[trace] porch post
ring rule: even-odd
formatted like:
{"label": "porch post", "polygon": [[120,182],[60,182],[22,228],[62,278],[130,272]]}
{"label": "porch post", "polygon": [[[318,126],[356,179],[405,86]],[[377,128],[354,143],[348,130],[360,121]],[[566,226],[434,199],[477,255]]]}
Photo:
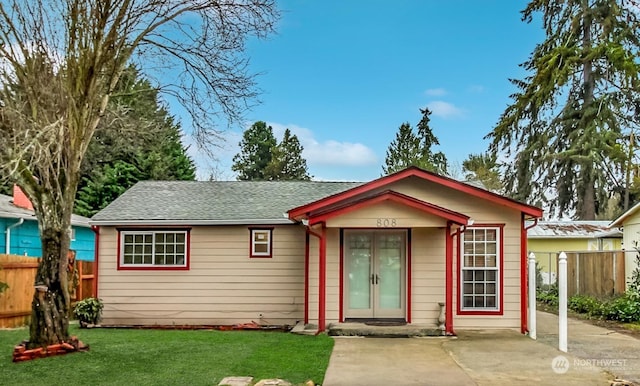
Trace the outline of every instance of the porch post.
{"label": "porch post", "polygon": [[326,227],[324,223],[322,223],[320,238],[319,257],[319,300],[318,323],[318,332],[325,332],[326,306]]}
{"label": "porch post", "polygon": [[451,222],[447,222],[445,244],[445,255],[446,262],[445,283],[446,289],[445,312],[445,332],[448,334],[454,334],[453,327],[453,237],[451,233]]}

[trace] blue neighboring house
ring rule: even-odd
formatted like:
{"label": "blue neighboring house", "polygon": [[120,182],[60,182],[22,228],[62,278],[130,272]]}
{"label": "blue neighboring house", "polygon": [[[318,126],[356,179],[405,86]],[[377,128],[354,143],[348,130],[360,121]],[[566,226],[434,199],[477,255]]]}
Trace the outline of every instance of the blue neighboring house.
{"label": "blue neighboring house", "polygon": [[[29,200],[18,187],[14,187],[13,197],[0,194],[0,230],[4,236],[0,238],[0,253],[37,257],[41,257],[42,251],[37,220],[32,206]],[[89,218],[73,214],[72,219],[72,232],[71,249],[76,250],[76,260],[94,261],[95,235],[89,224]]]}

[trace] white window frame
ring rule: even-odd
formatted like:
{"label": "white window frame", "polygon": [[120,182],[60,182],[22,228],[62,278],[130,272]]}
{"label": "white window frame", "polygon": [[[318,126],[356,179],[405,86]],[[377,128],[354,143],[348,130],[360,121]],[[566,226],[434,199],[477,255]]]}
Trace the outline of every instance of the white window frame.
{"label": "white window frame", "polygon": [[[459,310],[466,312],[484,312],[493,313],[501,311],[501,307],[502,285],[501,281],[502,237],[502,228],[498,226],[476,226],[474,227],[467,227],[465,231],[461,234],[459,247],[461,248],[460,268],[460,282],[458,286],[459,292],[458,300],[460,304]],[[465,284],[471,284],[475,288],[475,284],[484,284],[486,290],[487,284],[495,284],[495,306],[490,307],[465,306],[465,296],[472,296],[475,305],[475,296],[492,296],[492,293],[477,294],[473,293],[469,294],[465,292]],[[488,230],[494,230],[496,233],[495,241],[490,242],[495,243],[495,267],[487,267],[486,263],[489,257],[494,255],[493,253],[486,253],[488,241],[474,238],[471,242],[474,246],[473,253],[466,253],[465,244],[470,243],[465,240],[465,232],[473,232],[475,237],[478,231],[486,232]],[[476,253],[475,245],[484,243],[485,247],[484,250],[485,266],[475,267],[466,266],[466,257],[471,257],[475,258],[483,255],[483,253]],[[477,271],[484,271],[484,280],[476,280],[475,277]],[[465,272],[469,271],[474,272],[472,281],[465,280]],[[491,271],[495,272],[495,280],[491,281],[487,280],[487,272]]]}
{"label": "white window frame", "polygon": [[[269,228],[251,228],[250,231],[250,257],[264,258],[268,258],[272,257],[272,247],[273,229]],[[256,245],[267,245],[267,252],[256,251]],[[266,240],[256,241],[256,235],[263,233],[267,235]]]}
{"label": "white window frame", "polygon": [[[188,267],[189,239],[188,230],[175,230],[124,230],[120,231],[121,244],[120,249],[120,267],[125,268],[132,268],[136,267],[147,268],[181,268]],[[127,245],[126,240],[127,236],[141,236],[145,236],[152,235],[151,246],[151,250],[150,254],[152,259],[152,263],[129,263],[125,262],[125,249]],[[180,234],[184,235],[184,241],[180,243],[174,240],[172,243],[164,243],[164,246],[172,245],[174,250],[171,254],[163,252],[165,259],[167,255],[175,257],[178,255],[183,255],[183,262],[180,264],[159,264],[158,259],[162,254],[156,250],[158,245],[157,238],[158,235],[167,235],[169,234],[177,235]],[[183,253],[176,252],[176,247],[181,245],[183,246]],[[137,245],[134,240],[133,246]],[[143,250],[143,255],[145,254]]]}

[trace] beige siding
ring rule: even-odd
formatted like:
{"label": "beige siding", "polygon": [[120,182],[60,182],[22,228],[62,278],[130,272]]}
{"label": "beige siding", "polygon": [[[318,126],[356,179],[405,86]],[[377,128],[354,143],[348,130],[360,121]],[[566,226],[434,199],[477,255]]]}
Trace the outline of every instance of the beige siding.
{"label": "beige siding", "polygon": [[291,324],[302,319],[304,307],[304,227],[286,226],[276,227],[273,232],[273,258],[249,259],[249,231],[246,226],[230,227],[193,227],[191,232],[190,269],[186,271],[117,271],[117,231],[113,228],[101,227],[98,290],[98,295],[105,303],[103,323],[116,324],[170,325],[174,324],[225,325],[254,321],[272,325]]}
{"label": "beige siding", "polygon": [[439,217],[421,212],[409,207],[393,202],[387,202],[361,208],[361,209],[338,216],[327,221],[327,227],[341,227],[345,228],[356,227],[378,228],[383,227],[408,228],[419,227],[441,227],[446,226],[446,220]]}
{"label": "beige siding", "polygon": [[438,303],[445,301],[445,231],[441,228],[424,228],[412,230],[412,281],[411,285],[412,299],[412,322],[416,323],[437,325],[437,321],[440,311]]}

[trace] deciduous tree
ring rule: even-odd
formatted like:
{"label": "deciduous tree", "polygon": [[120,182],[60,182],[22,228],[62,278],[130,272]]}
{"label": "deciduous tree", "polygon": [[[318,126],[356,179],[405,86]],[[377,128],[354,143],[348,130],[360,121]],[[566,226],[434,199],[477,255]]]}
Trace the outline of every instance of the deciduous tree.
{"label": "deciduous tree", "polygon": [[247,36],[262,37],[271,32],[278,15],[272,0],[143,0],[92,1],[80,0],[0,0],[0,142],[0,167],[5,175],[19,185],[33,203],[39,224],[43,255],[36,274],[29,340],[30,348],[68,340],[69,297],[66,274],[70,221],[82,163],[90,143],[109,106],[109,101],[123,72],[130,63],[139,63],[138,68],[151,74],[162,74],[162,90],[173,94],[194,117],[194,134],[204,145],[216,140],[215,118],[227,118],[232,122],[238,122],[256,94],[253,75],[247,71],[247,59],[243,54]]}

